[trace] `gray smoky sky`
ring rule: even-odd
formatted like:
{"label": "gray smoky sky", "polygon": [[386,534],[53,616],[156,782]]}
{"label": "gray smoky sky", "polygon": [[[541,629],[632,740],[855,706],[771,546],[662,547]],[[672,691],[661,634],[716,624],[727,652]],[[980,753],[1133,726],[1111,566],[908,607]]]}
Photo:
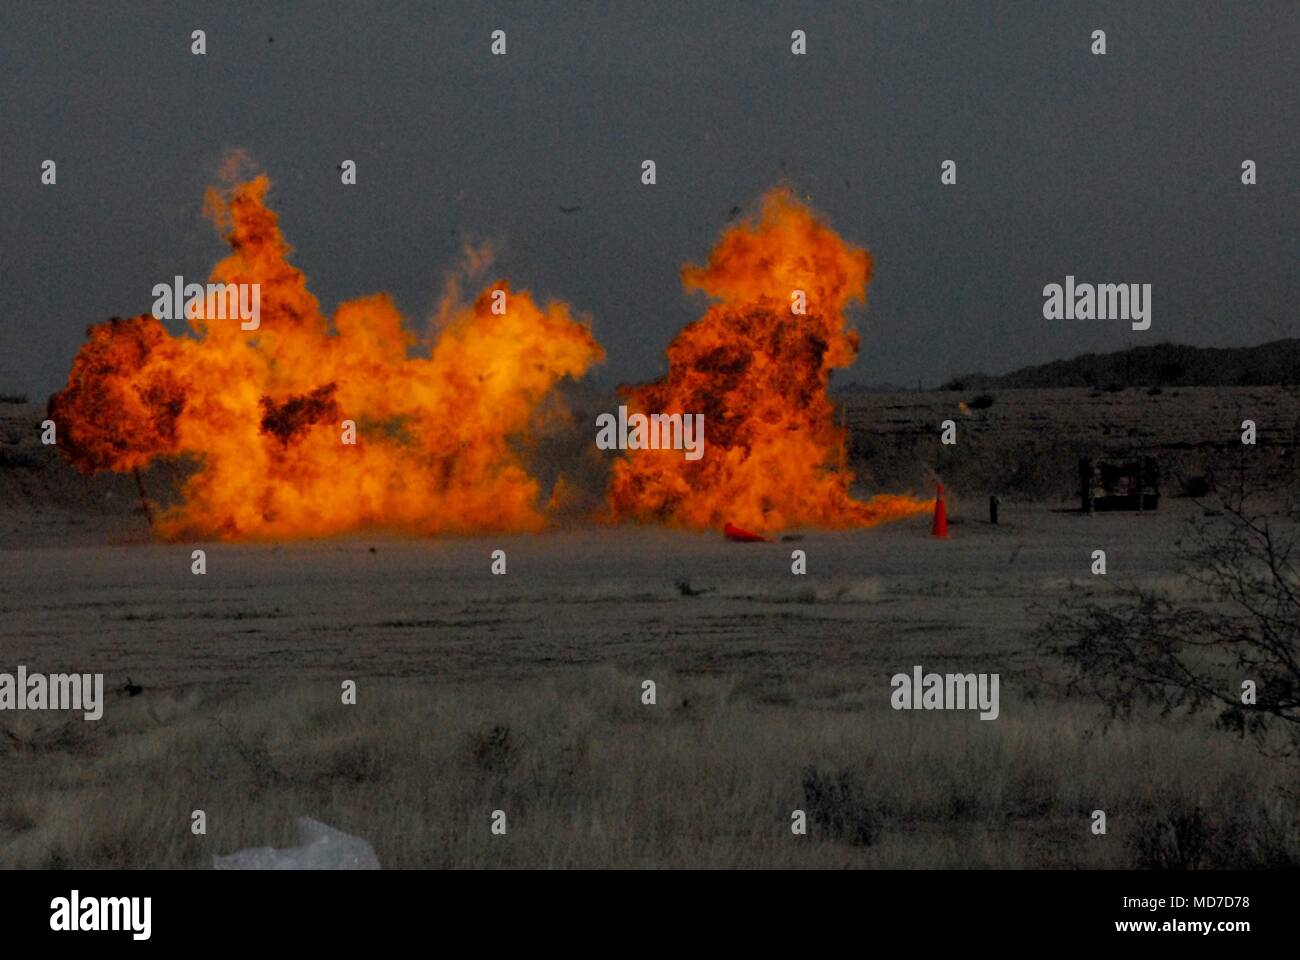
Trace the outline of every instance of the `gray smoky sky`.
{"label": "gray smoky sky", "polygon": [[[704,305],[680,287],[679,266],[704,259],[735,205],[748,210],[766,189],[784,180],[876,259],[867,307],[856,315],[862,355],[840,381],[911,384],[1162,340],[1226,347],[1297,335],[1297,147],[1300,143],[1300,3],[1274,3],[955,3],[681,3],[0,4],[0,202],[0,389],[43,397],[62,384],[88,323],[150,310],[152,286],[179,274],[201,282],[226,249],[201,209],[227,149],[243,148],[273,181],[272,207],[326,311],[353,297],[386,290],[417,327],[429,317],[467,238],[494,242],[500,275],[589,315],[609,360],[594,374],[603,384],[648,379],[664,371],[664,346]],[[1137,334],[1123,321],[1045,321],[1041,288],[1070,274],[1082,281],[1152,283],[1153,328]],[[358,162],[358,185],[342,186],[337,167],[344,158]],[[491,30],[507,31],[508,56],[489,55]],[[958,161],[958,185],[940,185],[940,162]],[[791,55],[791,30],[807,31],[807,56]],[[1108,55],[1090,54],[1092,30],[1106,30]],[[57,186],[40,185],[43,160],[57,161]],[[658,185],[640,184],[642,160],[657,162]],[[190,54],[192,30],[206,30],[207,55]],[[1241,185],[1244,159],[1258,163],[1258,185]]]}

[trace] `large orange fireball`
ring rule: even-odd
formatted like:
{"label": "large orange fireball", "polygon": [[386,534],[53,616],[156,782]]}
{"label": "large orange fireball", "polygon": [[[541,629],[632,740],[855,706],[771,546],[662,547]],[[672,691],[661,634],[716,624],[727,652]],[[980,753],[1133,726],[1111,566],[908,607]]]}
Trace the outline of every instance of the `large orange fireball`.
{"label": "large orange fireball", "polygon": [[681,331],[668,348],[669,373],[659,381],[626,390],[628,409],[647,414],[704,414],[705,454],[697,461],[686,460],[678,449],[636,449],[615,463],[608,504],[614,518],[666,522],[694,528],[721,527],[726,520],[764,532],[795,526],[860,527],[927,511],[933,501],[886,493],[861,502],[850,495],[853,474],[840,466],[846,433],[835,425],[828,390],[830,370],[852,363],[859,342],[843,314],[851,303],[864,301],[873,266],[868,251],[849,245],[783,188],[764,197],[761,219],[725,231],[704,267],[683,267],[683,284],[717,299],[704,316]]}
{"label": "large orange fireball", "polygon": [[[260,176],[225,193],[210,192],[209,205],[226,231],[232,253],[213,270],[213,283],[260,284],[260,325],[249,331],[236,320],[205,318],[202,302],[188,320],[193,335],[173,336],[151,314],[95,325],[74,363],[66,387],[49,401],[64,453],[82,470],[132,470],[164,455],[192,455],[199,465],[183,489],[183,504],[159,516],[156,527],[162,536],[277,537],[325,535],[363,527],[383,527],[419,533],[537,529],[544,525],[538,482],[526,470],[515,448],[547,394],[564,377],[579,377],[604,355],[587,325],[574,319],[563,303],[537,304],[529,293],[495,283],[472,304],[445,310],[435,344],[421,351],[390,298],[379,294],[345,303],[327,320],[300,270],[290,265],[277,217],[264,203],[268,180]],[[347,443],[346,420],[354,424],[355,443]]]}

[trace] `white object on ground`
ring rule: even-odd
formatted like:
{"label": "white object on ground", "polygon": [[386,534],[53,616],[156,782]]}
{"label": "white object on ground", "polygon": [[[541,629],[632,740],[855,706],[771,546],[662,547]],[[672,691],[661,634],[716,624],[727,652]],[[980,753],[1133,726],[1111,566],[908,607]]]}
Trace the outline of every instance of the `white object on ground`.
{"label": "white object on ground", "polygon": [[269,847],[245,849],[226,856],[213,856],[213,868],[219,870],[377,870],[381,868],[372,846],[365,841],[310,818],[302,817],[297,820],[299,847],[277,849]]}

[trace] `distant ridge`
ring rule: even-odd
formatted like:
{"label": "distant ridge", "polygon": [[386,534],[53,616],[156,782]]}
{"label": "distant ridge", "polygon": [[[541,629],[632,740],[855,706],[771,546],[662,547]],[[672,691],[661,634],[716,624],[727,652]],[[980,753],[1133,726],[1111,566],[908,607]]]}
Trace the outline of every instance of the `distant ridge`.
{"label": "distant ridge", "polygon": [[945,390],[1080,388],[1109,389],[1135,387],[1172,386],[1195,387],[1284,385],[1300,384],[1300,339],[1289,338],[1250,347],[1232,348],[1205,348],[1166,342],[1102,354],[1088,353],[1073,358],[1019,369],[1003,375],[969,374],[954,378],[941,386]]}

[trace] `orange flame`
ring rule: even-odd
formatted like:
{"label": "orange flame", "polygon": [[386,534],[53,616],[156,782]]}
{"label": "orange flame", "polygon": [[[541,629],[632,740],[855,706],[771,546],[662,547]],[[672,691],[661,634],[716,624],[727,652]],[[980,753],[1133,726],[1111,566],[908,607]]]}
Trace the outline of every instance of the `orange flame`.
{"label": "orange flame", "polygon": [[[422,356],[391,299],[381,293],[342,304],[328,322],[301,271],[290,265],[276,215],[264,203],[268,179],[259,177],[225,194],[210,190],[207,206],[227,232],[232,253],[214,268],[211,282],[260,284],[261,327],[246,332],[237,320],[205,319],[201,308],[187,319],[194,336],[173,336],[150,315],[95,325],[75,360],[66,387],[49,401],[64,453],[83,471],[135,469],[160,456],[196,455],[199,467],[183,488],[184,503],[158,517],[158,532],[167,537],[199,535],[231,539],[325,535],[363,527],[384,527],[420,533],[540,529],[545,523],[538,481],[528,473],[511,442],[527,435],[532,418],[558,380],[580,376],[604,355],[586,324],[575,320],[562,302],[539,306],[527,291],[512,291],[504,280],[485,290],[474,304],[444,308],[438,339]],[[507,294],[505,315],[493,313],[493,291]],[[343,443],[345,419],[356,422],[356,444]]]}
{"label": "orange flame", "polygon": [[[830,369],[849,365],[857,354],[858,336],[848,329],[844,311],[853,302],[864,302],[873,262],[867,250],[850,246],[784,189],[773,190],[764,198],[761,220],[726,230],[704,267],[687,266],[681,271],[684,286],[719,299],[702,318],[683,329],[668,347],[669,370],[664,379],[626,390],[629,411],[645,413],[702,413],[706,424],[703,459],[688,461],[679,450],[635,450],[615,463],[608,504],[613,518],[668,522],[694,528],[720,527],[727,520],[762,532],[797,526],[847,527],[863,526],[926,512],[933,501],[886,493],[861,502],[851,497],[852,473],[841,467],[846,431],[835,426],[828,391]],[[806,297],[806,313],[795,313],[796,290]]]}

